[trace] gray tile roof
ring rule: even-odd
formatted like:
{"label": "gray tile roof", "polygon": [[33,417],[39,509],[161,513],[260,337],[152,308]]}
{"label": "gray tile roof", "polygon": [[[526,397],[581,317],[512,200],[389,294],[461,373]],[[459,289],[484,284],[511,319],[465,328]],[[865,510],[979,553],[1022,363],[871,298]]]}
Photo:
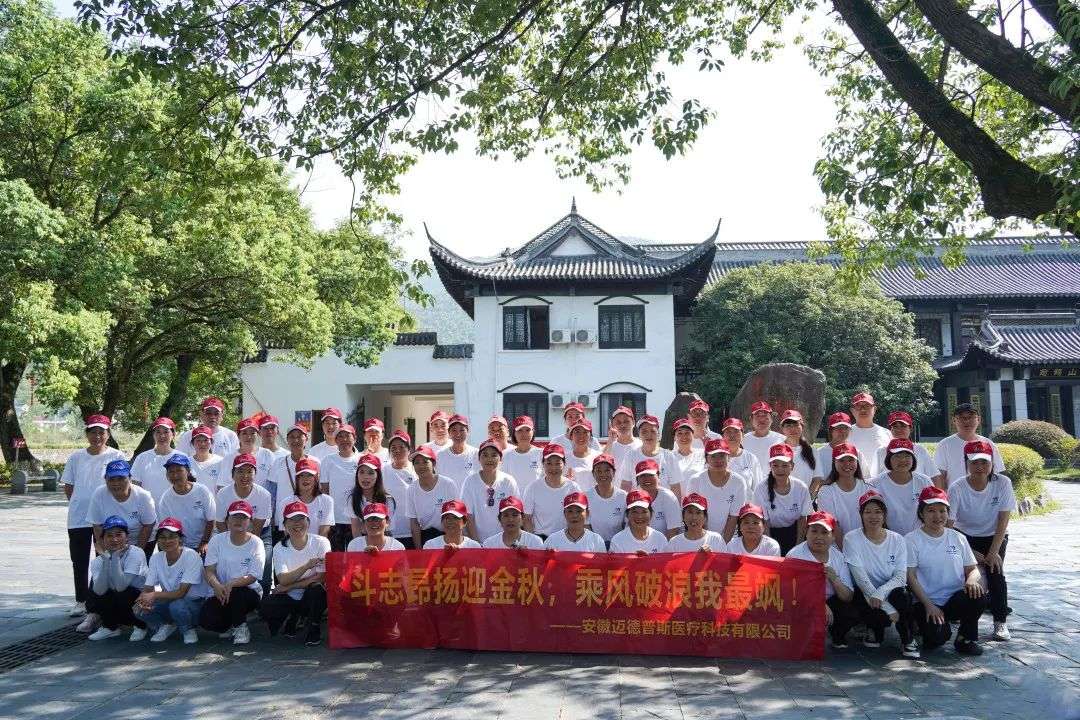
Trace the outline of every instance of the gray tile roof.
{"label": "gray tile roof", "polygon": [[473,357],[474,345],[470,344],[458,344],[436,345],[433,351],[433,359],[469,359]]}
{"label": "gray tile roof", "polygon": [[394,345],[401,346],[432,346],[437,345],[437,332],[422,331],[418,332],[398,333],[395,340]]}
{"label": "gray tile roof", "polygon": [[961,354],[935,362],[935,367],[940,370],[972,368],[986,364],[1041,365],[1080,362],[1080,319],[1075,312],[1034,312],[1007,314],[990,313],[984,318],[976,335]]}

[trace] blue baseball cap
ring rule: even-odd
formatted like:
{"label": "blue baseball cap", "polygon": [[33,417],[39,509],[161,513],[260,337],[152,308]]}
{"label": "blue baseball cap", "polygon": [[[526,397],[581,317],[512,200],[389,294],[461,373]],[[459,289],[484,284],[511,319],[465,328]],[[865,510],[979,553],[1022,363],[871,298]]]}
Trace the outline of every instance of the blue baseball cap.
{"label": "blue baseball cap", "polygon": [[122,517],[115,515],[111,515],[104,520],[101,527],[103,532],[104,532],[117,528],[123,529],[125,533],[129,533],[129,527],[126,521]]}
{"label": "blue baseball cap", "polygon": [[181,466],[190,469],[191,465],[188,456],[182,453],[174,453],[165,461],[164,466],[166,467],[173,465]]}
{"label": "blue baseball cap", "polygon": [[105,470],[105,478],[118,477],[129,477],[131,473],[130,470],[130,466],[127,461],[120,459],[122,460],[115,460],[108,463]]}

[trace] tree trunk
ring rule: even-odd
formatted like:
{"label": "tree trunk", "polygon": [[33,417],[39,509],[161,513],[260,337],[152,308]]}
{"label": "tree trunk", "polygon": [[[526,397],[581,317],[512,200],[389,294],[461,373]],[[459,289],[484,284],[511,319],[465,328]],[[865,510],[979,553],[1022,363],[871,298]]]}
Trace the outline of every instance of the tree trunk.
{"label": "tree trunk", "polygon": [[1069,32],[1067,15],[1078,13],[1080,9],[1063,0],[1031,0],[1031,5],[1050,27],[1067,43],[1074,54],[1080,55],[1080,32],[1075,32],[1071,38],[1068,37]]}
{"label": "tree trunk", "polygon": [[[13,463],[15,459],[15,450],[12,445],[12,439],[24,437],[15,408],[15,398],[17,390],[26,368],[26,363],[0,363],[0,443],[2,447],[4,460],[8,463]],[[19,462],[28,462],[36,465],[40,462],[33,454],[30,447],[19,449],[18,456]]]}
{"label": "tree trunk", "polygon": [[[188,383],[196,358],[191,354],[181,354],[175,358],[176,369],[169,386],[167,395],[155,417],[175,417],[186,397]],[[153,432],[148,429],[133,452],[132,459],[140,453],[154,446]]]}

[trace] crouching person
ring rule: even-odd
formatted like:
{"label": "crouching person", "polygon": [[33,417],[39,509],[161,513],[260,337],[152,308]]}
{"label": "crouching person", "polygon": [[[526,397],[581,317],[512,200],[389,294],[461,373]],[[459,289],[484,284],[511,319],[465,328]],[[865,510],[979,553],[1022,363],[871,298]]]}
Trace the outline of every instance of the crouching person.
{"label": "crouching person", "polygon": [[261,537],[249,532],[253,509],[246,500],[236,500],[228,507],[226,521],[228,532],[215,535],[209,542],[206,555],[204,574],[213,594],[202,606],[198,625],[208,630],[219,633],[223,638],[231,637],[235,645],[250,643],[250,630],[246,622],[247,615],[259,608],[262,596],[262,588],[258,579],[262,574],[265,558],[265,550]]}
{"label": "crouching person", "polygon": [[133,606],[143,587],[148,570],[145,554],[140,548],[133,548],[128,542],[128,526],[124,518],[114,515],[106,518],[101,525],[103,552],[94,558],[91,564],[92,579],[87,600],[88,617],[96,616],[101,626],[89,635],[90,640],[102,640],[116,637],[122,634],[121,626],[134,626],[130,639],[137,642],[146,636],[145,624],[133,615]]}
{"label": "crouching person", "polygon": [[321,641],[321,621],[327,606],[327,594],[324,586],[325,574],[324,555],[332,549],[327,538],[309,532],[310,521],[308,505],[298,500],[287,504],[282,512],[287,537],[275,547],[273,554],[273,567],[276,583],[272,592],[263,600],[261,612],[273,636],[280,631],[288,637],[295,636],[300,618],[307,618],[306,645],[318,645]]}
{"label": "crouching person", "polygon": [[199,642],[196,625],[203,602],[210,592],[204,580],[202,557],[194,550],[183,545],[184,530],[180,520],[170,517],[159,522],[156,538],[158,552],[151,557],[143,591],[136,600],[134,614],[152,631],[151,642],[163,642],[179,629],[186,645]]}

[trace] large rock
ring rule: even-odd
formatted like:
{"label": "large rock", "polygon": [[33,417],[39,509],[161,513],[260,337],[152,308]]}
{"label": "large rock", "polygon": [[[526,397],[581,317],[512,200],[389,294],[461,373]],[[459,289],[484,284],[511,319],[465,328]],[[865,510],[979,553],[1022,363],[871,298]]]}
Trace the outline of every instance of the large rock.
{"label": "large rock", "polygon": [[795,409],[801,412],[805,421],[804,435],[809,442],[813,443],[821,424],[824,413],[825,377],[821,371],[797,364],[779,363],[761,366],[750,375],[732,402],[730,409],[731,416],[743,419],[749,432],[750,406],[760,400],[768,401],[776,413],[773,424],[773,429],[779,430],[779,418],[785,410]]}
{"label": "large rock", "polygon": [[663,418],[663,425],[661,429],[661,446],[665,448],[673,448],[674,444],[673,433],[671,429],[673,422],[677,419],[688,416],[689,406],[691,402],[701,399],[699,395],[695,393],[682,392],[677,394],[667,409]]}

